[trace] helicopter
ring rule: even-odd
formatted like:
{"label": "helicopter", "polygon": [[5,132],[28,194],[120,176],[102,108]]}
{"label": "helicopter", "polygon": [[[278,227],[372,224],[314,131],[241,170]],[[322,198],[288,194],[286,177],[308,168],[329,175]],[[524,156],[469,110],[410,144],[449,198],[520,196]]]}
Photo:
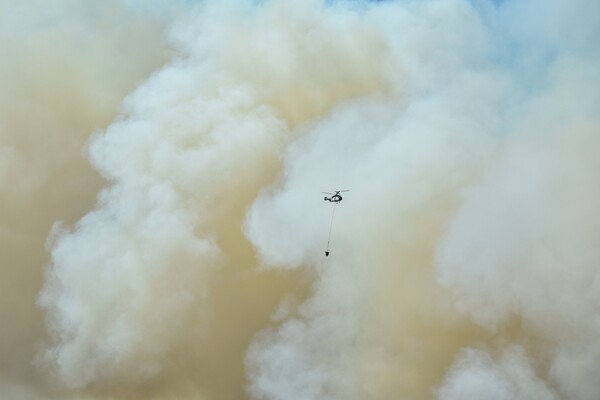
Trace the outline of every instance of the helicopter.
{"label": "helicopter", "polygon": [[330,195],[330,197],[324,197],[324,200],[327,201],[335,203],[337,203],[341,202],[343,198],[342,197],[340,194],[342,192],[347,192],[350,190],[338,190],[340,191],[335,191],[335,193],[327,192],[322,192],[322,193]]}

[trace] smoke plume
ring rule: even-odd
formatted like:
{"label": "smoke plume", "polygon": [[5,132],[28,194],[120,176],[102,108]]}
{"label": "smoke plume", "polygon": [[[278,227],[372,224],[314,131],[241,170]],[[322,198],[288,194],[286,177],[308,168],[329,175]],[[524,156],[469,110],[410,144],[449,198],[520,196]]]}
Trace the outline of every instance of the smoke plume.
{"label": "smoke plume", "polygon": [[34,361],[45,336],[43,316],[36,304],[36,298],[43,282],[43,268],[49,259],[44,245],[54,221],[62,221],[68,225],[73,224],[93,207],[94,198],[102,183],[84,155],[84,147],[91,131],[107,125],[113,119],[123,97],[167,59],[168,50],[160,41],[167,20],[127,8],[115,1],[105,1],[100,8],[89,2],[67,1],[38,1],[16,2],[1,0],[0,6],[0,136],[0,301],[0,397],[8,399],[36,399],[52,391],[49,375],[34,366]]}
{"label": "smoke plume", "polygon": [[[310,400],[419,399],[454,400],[496,399],[595,400],[600,392],[596,371],[600,368],[600,157],[600,2],[555,0],[297,1],[289,0],[204,2],[62,1],[51,7],[36,1],[24,6],[0,1],[4,62],[0,67],[0,180],[3,222],[0,238],[2,248],[0,357],[0,396],[21,399],[203,399]],[[349,189],[339,206],[323,201],[322,191]],[[330,256],[324,256],[334,206]]]}

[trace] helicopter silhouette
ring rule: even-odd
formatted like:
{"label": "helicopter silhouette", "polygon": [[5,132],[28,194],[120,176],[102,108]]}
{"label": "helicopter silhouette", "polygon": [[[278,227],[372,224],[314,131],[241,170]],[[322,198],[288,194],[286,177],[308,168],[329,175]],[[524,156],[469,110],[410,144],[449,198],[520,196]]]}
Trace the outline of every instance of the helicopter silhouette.
{"label": "helicopter silhouette", "polygon": [[340,191],[335,191],[335,193],[327,192],[322,192],[322,193],[330,195],[330,197],[324,197],[324,200],[327,201],[335,203],[337,203],[341,202],[343,198],[342,197],[340,194],[342,192],[347,192],[350,190],[338,190]]}

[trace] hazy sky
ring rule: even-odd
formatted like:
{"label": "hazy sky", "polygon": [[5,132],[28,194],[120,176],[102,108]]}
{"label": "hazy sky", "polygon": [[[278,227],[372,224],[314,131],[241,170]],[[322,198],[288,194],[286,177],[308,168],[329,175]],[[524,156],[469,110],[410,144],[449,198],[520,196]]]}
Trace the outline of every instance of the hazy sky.
{"label": "hazy sky", "polygon": [[[242,400],[512,400],[597,400],[600,395],[600,208],[600,2],[585,0],[260,1],[0,0],[0,398],[20,400]],[[329,258],[324,255],[334,205],[323,201],[322,191],[350,189],[334,213]]]}

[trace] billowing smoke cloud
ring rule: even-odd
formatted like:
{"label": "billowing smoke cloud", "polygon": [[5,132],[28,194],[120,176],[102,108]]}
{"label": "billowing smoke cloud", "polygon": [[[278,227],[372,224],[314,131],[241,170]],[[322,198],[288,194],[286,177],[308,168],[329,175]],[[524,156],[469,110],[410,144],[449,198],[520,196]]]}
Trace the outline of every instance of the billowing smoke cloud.
{"label": "billowing smoke cloud", "polygon": [[[434,52],[415,76],[427,73],[427,82],[409,78],[408,91],[376,104],[367,100],[342,105],[287,151],[285,179],[275,194],[266,194],[255,203],[249,215],[248,233],[267,265],[314,266],[318,275],[314,296],[277,328],[258,335],[247,360],[251,378],[250,391],[258,399],[362,399],[366,398],[513,399],[594,399],[600,391],[593,377],[598,360],[597,280],[599,234],[600,166],[595,155],[599,147],[598,88],[590,83],[598,81],[598,50],[591,41],[598,32],[598,9],[566,9],[569,16],[585,22],[574,31],[569,29],[573,21],[513,27],[503,35],[516,58],[524,48],[531,58],[510,60],[493,52],[494,39],[465,3],[434,3],[411,9],[410,18],[426,26],[423,33],[404,29],[389,39],[390,48],[399,55],[392,70],[398,72],[407,63],[419,59],[426,38],[433,48],[449,50],[455,59]],[[337,243],[332,260],[322,258],[326,214],[317,215],[311,188],[332,186],[355,189],[344,203],[337,227]],[[483,330],[471,329],[440,314],[447,311],[470,316]],[[510,3],[500,10],[501,16],[486,22],[492,25],[504,23],[503,15],[516,15],[522,5]],[[389,19],[406,28],[396,20],[406,8],[396,4],[384,8]],[[546,30],[562,28],[565,37],[545,42]],[[566,5],[548,4],[551,19]],[[448,26],[426,27],[439,15]],[[493,61],[496,56],[513,68]],[[539,11],[540,5],[525,5]],[[481,49],[481,40],[491,44]]]}
{"label": "billowing smoke cloud", "polygon": [[103,2],[103,7],[95,7],[92,2],[70,1],[38,1],[16,2],[0,0],[0,9],[0,160],[0,337],[0,399],[38,399],[38,393],[47,391],[44,377],[32,363],[45,335],[43,316],[36,304],[36,298],[43,282],[43,266],[50,260],[44,246],[53,223],[59,220],[71,225],[93,207],[94,197],[102,183],[84,156],[85,143],[91,131],[107,125],[113,119],[123,97],[167,59],[168,49],[160,42],[167,19],[125,7],[114,1]]}
{"label": "billowing smoke cloud", "polygon": [[[597,63],[588,63],[584,60],[559,60],[550,70],[554,82],[526,106],[531,109],[516,123],[512,137],[508,138],[499,158],[489,170],[484,180],[466,196],[441,244],[438,267],[438,281],[454,291],[458,308],[467,311],[482,325],[494,329],[512,317],[520,318],[526,329],[549,345],[536,352],[551,351],[553,355],[543,362],[549,380],[569,399],[594,399],[600,392],[600,386],[592,377],[599,366],[598,349],[599,320],[595,309],[598,303],[598,278],[600,219],[597,206],[600,196],[600,161],[595,154],[600,145],[597,90],[589,88],[589,83],[599,79]],[[545,396],[517,395],[513,394],[498,398],[556,398]]]}
{"label": "billowing smoke cloud", "polygon": [[528,359],[524,356],[522,348],[517,347],[513,348],[508,347],[502,354],[500,359],[497,363],[485,352],[469,349],[460,354],[439,393],[439,398],[448,399],[478,399],[482,398],[497,399],[543,399],[554,400],[559,398],[548,386],[545,382],[538,378]]}
{"label": "billowing smoke cloud", "polygon": [[[600,6],[588,1],[508,1],[338,2],[275,0],[257,3],[240,0],[169,6],[165,3],[115,2],[91,8],[93,3],[61,2],[60,13],[19,6],[16,21],[6,25],[10,52],[23,51],[25,38],[31,43],[28,57],[50,63],[51,70],[32,69],[28,76],[11,63],[2,78],[12,88],[2,102],[7,118],[1,144],[0,177],[14,220],[3,228],[2,245],[12,249],[16,237],[35,254],[4,261],[27,266],[27,294],[14,297],[32,309],[44,261],[43,240],[56,220],[47,244],[51,257],[38,301],[45,313],[48,342],[36,360],[42,374],[64,387],[60,398],[294,399],[596,399],[600,391],[595,374],[600,366],[598,266],[600,262],[600,114],[599,65]],[[46,392],[37,374],[28,386],[26,373],[3,373],[0,391],[25,398]],[[43,337],[38,313],[10,333],[28,332],[16,356],[22,366],[32,361],[35,342]],[[329,258],[324,255],[332,209],[319,192],[350,188],[336,210]],[[166,56],[165,39],[172,57],[126,98],[116,119],[114,111],[119,99]],[[48,42],[65,51],[54,65],[43,56]],[[18,101],[18,82],[29,79],[35,94],[23,94],[23,107]],[[95,57],[77,42],[80,35],[91,35]],[[58,103],[52,93],[65,86],[73,89]],[[101,185],[95,173],[106,179],[94,208],[89,204]],[[13,318],[22,309],[8,307],[2,318]],[[171,19],[176,19],[162,40],[162,27]],[[136,48],[123,63],[121,49]],[[85,142],[90,167],[80,154]],[[111,119],[109,128],[88,136]],[[43,136],[40,125],[57,134]],[[92,28],[76,20],[91,18]],[[42,24],[43,34],[30,33]]]}
{"label": "billowing smoke cloud", "polygon": [[[240,229],[245,217],[245,210],[259,190],[276,177],[283,147],[295,136],[294,125],[318,116],[342,99],[384,87],[379,66],[356,57],[355,48],[347,44],[350,26],[315,49],[315,38],[324,36],[338,15],[330,12],[327,23],[319,22],[319,7],[297,5],[297,28],[277,24],[286,8],[274,6],[252,19],[221,7],[200,9],[200,17],[173,30],[173,42],[185,54],[156,74],[125,101],[125,117],[91,142],[90,155],[95,167],[114,184],[99,195],[99,208],[82,219],[71,233],[60,233],[52,252],[53,266],[40,300],[49,313],[50,327],[59,344],[47,353],[63,381],[72,388],[114,381],[135,382],[156,377],[171,359],[182,357],[175,370],[200,363],[199,368],[210,368],[226,355],[203,355],[203,347],[222,339],[210,331],[211,282],[224,279],[249,281],[254,278],[236,277],[235,268],[241,273],[255,266]],[[314,54],[330,53],[331,61],[347,59],[347,74],[335,77],[327,67],[308,67]],[[263,44],[269,37],[283,41],[281,53]],[[315,37],[302,38],[304,24],[315,24]],[[297,47],[297,62],[287,54]],[[243,352],[234,358],[242,369]],[[265,285],[275,278],[266,276],[261,279]],[[348,13],[347,18],[360,22],[356,15]],[[373,48],[373,60],[381,50]],[[357,84],[345,86],[346,79]],[[193,342],[198,349],[188,349]],[[249,37],[248,30],[258,32]]]}

